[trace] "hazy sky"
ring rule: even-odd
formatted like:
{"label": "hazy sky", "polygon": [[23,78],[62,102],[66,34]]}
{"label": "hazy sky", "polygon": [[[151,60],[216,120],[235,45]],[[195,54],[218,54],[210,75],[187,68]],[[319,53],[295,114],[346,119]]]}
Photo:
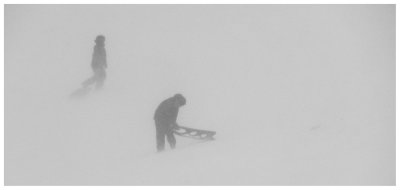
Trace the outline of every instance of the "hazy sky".
{"label": "hazy sky", "polygon": [[[286,135],[307,139],[307,136],[299,137],[316,128],[325,129],[315,142],[321,142],[320,150],[333,149],[335,154],[345,146],[361,151],[341,161],[347,167],[356,165],[360,168],[370,166],[375,174],[366,175],[364,171],[354,169],[354,175],[369,176],[352,182],[356,184],[394,184],[395,158],[395,5],[5,5],[5,135],[6,173],[21,171],[20,164],[32,162],[17,160],[35,151],[26,144],[33,143],[47,133],[51,124],[59,123],[66,126],[78,120],[70,114],[86,120],[76,112],[87,110],[85,118],[95,118],[102,111],[108,116],[99,123],[130,122],[152,129],[152,114],[160,102],[178,92],[186,96],[188,103],[181,111],[178,121],[185,125],[218,131],[218,135],[234,141],[244,135],[261,137],[261,133],[282,137]],[[72,104],[77,107],[68,107],[68,95],[79,86],[81,82],[92,74],[89,66],[95,38],[98,34],[106,35],[106,47],[109,65],[104,94],[85,107],[85,103]],[[326,141],[340,143],[330,148],[323,146]],[[25,184],[11,177],[8,182],[15,184]],[[328,181],[322,180],[314,183],[332,184]],[[42,144],[52,144],[51,140],[43,140]],[[341,185],[345,180],[339,180],[333,185]],[[25,138],[33,141],[17,141]],[[367,159],[358,163],[366,155]],[[41,129],[40,134],[35,126]]]}

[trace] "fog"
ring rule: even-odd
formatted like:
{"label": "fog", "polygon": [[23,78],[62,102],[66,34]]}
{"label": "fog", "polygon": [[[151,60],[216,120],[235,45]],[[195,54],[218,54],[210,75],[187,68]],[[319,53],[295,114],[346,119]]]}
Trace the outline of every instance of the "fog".
{"label": "fog", "polygon": [[[5,5],[5,185],[395,185],[395,5]],[[178,123],[185,126],[216,131],[216,140],[204,142],[177,136],[177,149],[156,153],[153,114],[159,103],[177,93],[182,93],[188,102],[179,112]],[[105,35],[108,66],[104,88],[78,98],[71,98],[70,94],[81,86],[82,82],[93,74],[90,65],[95,37],[100,34]]]}

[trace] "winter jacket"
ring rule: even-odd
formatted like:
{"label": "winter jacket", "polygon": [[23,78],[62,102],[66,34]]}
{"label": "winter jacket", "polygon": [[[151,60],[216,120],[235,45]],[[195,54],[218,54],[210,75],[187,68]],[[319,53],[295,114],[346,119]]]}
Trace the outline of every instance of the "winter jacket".
{"label": "winter jacket", "polygon": [[161,124],[164,125],[170,126],[172,124],[176,124],[177,117],[178,115],[179,107],[174,106],[174,101],[175,103],[174,97],[172,97],[165,100],[160,104],[156,110],[155,115],[154,113],[154,118],[156,122]]}
{"label": "winter jacket", "polygon": [[93,52],[91,65],[94,70],[101,69],[103,69],[107,67],[106,52],[105,47],[101,45],[95,45],[94,48]]}

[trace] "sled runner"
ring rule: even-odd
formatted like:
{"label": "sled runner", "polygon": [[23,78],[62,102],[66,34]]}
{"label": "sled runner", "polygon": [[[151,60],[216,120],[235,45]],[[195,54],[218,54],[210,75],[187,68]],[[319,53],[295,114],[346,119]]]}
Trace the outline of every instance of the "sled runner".
{"label": "sled runner", "polygon": [[177,135],[185,137],[188,137],[201,140],[215,140],[213,136],[217,133],[215,131],[203,130],[186,127],[180,126],[176,126],[174,129],[174,133]]}

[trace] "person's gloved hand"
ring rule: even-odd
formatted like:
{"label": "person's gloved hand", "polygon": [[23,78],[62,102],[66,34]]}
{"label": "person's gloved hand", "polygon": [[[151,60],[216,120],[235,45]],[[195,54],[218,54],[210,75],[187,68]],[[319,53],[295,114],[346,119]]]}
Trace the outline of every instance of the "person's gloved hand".
{"label": "person's gloved hand", "polygon": [[174,123],[172,124],[170,124],[170,129],[174,129],[179,127],[178,124]]}

